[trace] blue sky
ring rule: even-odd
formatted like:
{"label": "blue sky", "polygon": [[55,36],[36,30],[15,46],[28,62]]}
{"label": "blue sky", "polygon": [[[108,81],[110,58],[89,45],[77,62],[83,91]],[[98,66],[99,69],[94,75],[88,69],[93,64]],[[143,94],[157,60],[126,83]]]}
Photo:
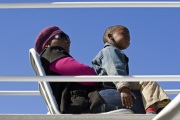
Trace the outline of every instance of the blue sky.
{"label": "blue sky", "polygon": [[[91,66],[91,61],[103,46],[102,37],[105,29],[112,25],[123,25],[129,28],[131,37],[131,44],[129,48],[124,51],[129,58],[130,75],[179,75],[180,67],[180,57],[179,53],[180,49],[179,45],[180,43],[180,36],[179,32],[180,26],[179,22],[180,20],[180,8],[95,8],[86,8],[64,9],[61,8],[57,9],[0,9],[0,37],[1,45],[0,43],[1,58],[0,67],[1,65],[0,74],[2,76],[35,76],[34,72],[31,67],[29,60],[29,49],[34,47],[34,42],[38,33],[45,27],[53,25],[59,26],[60,28],[70,36],[72,42],[70,54],[79,61],[88,65]],[[46,114],[47,110],[44,102],[40,96],[27,96],[23,97],[19,96],[0,96],[0,114],[12,113],[23,114]],[[0,82],[0,90],[38,90],[37,82]],[[180,82],[161,82],[160,85],[165,89],[178,89],[180,85]],[[0,3],[17,2],[24,2],[24,0],[1,0]],[[26,2],[52,2],[52,0],[26,0]],[[74,0],[63,0],[69,2]],[[117,2],[122,0],[113,0]],[[108,1],[106,0],[97,0],[100,1]],[[167,0],[158,0],[161,1],[169,1]],[[175,98],[172,94],[170,97]],[[82,2],[86,0],[78,0]],[[130,0],[135,1],[137,0]]]}

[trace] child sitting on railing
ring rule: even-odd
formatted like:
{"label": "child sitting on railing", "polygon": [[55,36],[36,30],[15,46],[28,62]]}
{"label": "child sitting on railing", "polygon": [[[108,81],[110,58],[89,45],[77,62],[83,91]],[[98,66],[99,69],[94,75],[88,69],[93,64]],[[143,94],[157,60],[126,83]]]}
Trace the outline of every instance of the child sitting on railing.
{"label": "child sitting on railing", "polygon": [[[129,75],[128,61],[128,57],[121,51],[129,47],[130,43],[130,35],[129,31],[126,27],[119,25],[115,25],[117,26],[112,26],[106,29],[103,38],[104,43],[104,47],[97,55],[93,60],[92,63],[95,70],[98,75],[120,75],[125,76]],[[133,98],[137,98],[136,97],[131,91],[132,90],[140,90],[142,94],[143,103],[147,114],[153,114],[157,113],[163,108],[170,102],[169,98],[160,86],[155,82],[130,82],[121,81],[117,82],[114,82],[115,85],[121,96],[122,105],[130,109],[133,105],[133,101],[132,103]],[[105,83],[106,86],[109,86],[109,83]]]}

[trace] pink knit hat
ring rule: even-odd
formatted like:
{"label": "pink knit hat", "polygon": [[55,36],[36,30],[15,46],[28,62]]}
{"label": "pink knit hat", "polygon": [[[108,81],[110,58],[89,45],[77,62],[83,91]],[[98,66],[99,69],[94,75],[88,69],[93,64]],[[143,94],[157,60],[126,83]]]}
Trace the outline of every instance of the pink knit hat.
{"label": "pink knit hat", "polygon": [[55,26],[49,26],[51,27],[44,28],[39,34],[36,39],[35,44],[35,49],[37,53],[38,51],[39,55],[43,50],[46,44],[53,36],[62,32],[63,32],[59,27]]}

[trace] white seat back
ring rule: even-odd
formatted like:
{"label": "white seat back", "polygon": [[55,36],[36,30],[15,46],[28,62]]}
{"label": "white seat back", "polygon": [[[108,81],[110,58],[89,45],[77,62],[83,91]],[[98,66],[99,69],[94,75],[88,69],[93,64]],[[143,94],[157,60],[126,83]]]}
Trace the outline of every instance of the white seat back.
{"label": "white seat back", "polygon": [[[38,82],[39,88],[40,93],[41,95],[45,101],[50,114],[61,114],[58,108],[57,102],[56,101],[53,95],[53,93],[50,85],[49,82]],[[41,64],[40,58],[38,53],[36,52],[34,48],[31,48],[29,51],[29,56],[32,67],[34,70],[37,76],[42,76],[40,77],[46,76],[44,69]]]}

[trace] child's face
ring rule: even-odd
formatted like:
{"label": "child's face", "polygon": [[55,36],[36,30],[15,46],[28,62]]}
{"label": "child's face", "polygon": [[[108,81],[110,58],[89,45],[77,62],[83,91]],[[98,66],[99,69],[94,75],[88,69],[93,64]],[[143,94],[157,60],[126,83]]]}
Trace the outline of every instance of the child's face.
{"label": "child's face", "polygon": [[129,30],[126,28],[121,28],[123,29],[119,29],[115,31],[112,35],[114,40],[113,41],[115,46],[122,50],[123,50],[129,47],[130,43],[130,37]]}

